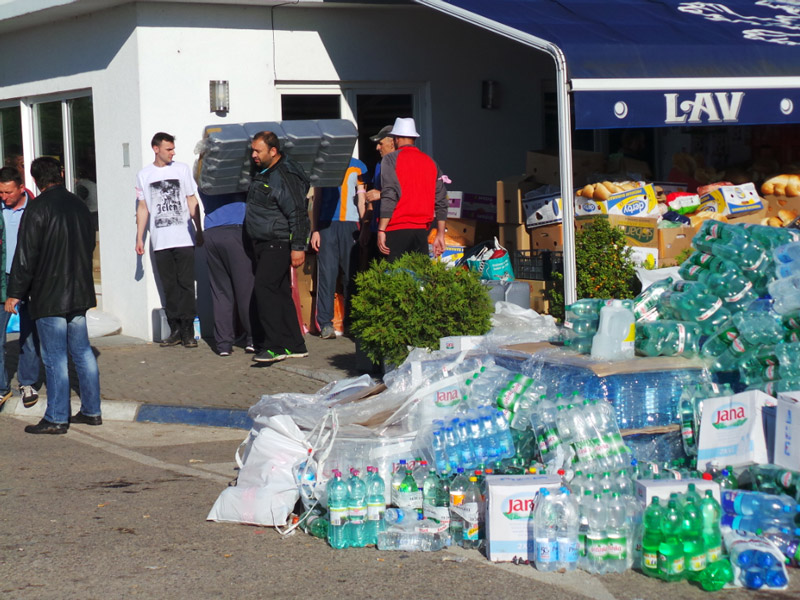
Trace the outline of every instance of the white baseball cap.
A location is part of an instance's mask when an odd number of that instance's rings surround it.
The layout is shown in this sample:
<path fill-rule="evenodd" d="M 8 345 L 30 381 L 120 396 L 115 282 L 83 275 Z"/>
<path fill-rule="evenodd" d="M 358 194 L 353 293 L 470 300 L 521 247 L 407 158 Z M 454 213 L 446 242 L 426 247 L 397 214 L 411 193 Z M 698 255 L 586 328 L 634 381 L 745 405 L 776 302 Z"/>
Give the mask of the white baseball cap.
<path fill-rule="evenodd" d="M 394 125 L 389 135 L 397 137 L 417 138 L 421 136 L 416 129 L 415 123 L 413 118 L 402 118 L 398 117 L 395 121 Z"/>

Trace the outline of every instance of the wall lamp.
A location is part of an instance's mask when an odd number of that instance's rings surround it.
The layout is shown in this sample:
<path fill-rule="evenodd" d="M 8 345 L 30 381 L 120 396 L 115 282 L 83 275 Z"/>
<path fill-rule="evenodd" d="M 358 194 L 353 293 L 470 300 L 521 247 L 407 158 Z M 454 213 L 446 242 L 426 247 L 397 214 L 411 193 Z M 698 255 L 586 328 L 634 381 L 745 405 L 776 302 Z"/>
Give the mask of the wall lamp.
<path fill-rule="evenodd" d="M 224 80 L 212 80 L 209 85 L 210 89 L 210 112 L 229 112 L 229 82 Z"/>

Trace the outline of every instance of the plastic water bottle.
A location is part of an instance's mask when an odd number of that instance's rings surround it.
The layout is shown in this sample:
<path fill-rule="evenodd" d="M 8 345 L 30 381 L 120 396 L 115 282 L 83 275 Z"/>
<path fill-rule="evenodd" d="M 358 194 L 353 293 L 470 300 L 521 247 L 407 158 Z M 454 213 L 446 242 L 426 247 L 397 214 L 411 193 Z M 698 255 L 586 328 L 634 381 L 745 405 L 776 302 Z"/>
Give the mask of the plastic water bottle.
<path fill-rule="evenodd" d="M 683 578 L 685 567 L 685 561 L 682 545 L 679 538 L 681 527 L 681 515 L 675 500 L 670 499 L 661 520 L 662 541 L 659 545 L 658 556 L 658 566 L 659 576 L 666 581 L 677 581 Z"/>
<path fill-rule="evenodd" d="M 706 490 L 706 494 L 700 504 L 700 509 L 702 520 L 702 533 L 703 543 L 706 553 L 706 561 L 707 565 L 714 563 L 722 559 L 722 540 L 720 528 L 721 509 L 719 504 L 714 497 L 711 490 Z"/>
<path fill-rule="evenodd" d="M 342 479 L 342 473 L 338 470 L 333 470 L 333 478 L 327 483 L 327 506 L 329 514 L 328 541 L 331 547 L 339 549 L 346 548 L 348 544 L 347 525 L 349 508 L 348 503 L 348 490 L 347 485 Z"/>
<path fill-rule="evenodd" d="M 761 518 L 768 519 L 772 518 L 793 520 L 796 513 L 800 511 L 800 507 L 794 498 L 784 495 L 765 494 L 760 492 L 733 490 L 723 490 L 721 496 L 721 505 L 724 512 L 729 514 L 749 516 L 756 515 Z"/>
<path fill-rule="evenodd" d="M 351 469 L 351 476 L 347 483 L 348 497 L 348 518 L 346 529 L 349 547 L 364 547 L 368 543 L 366 531 L 367 505 L 367 494 L 366 485 L 359 475 L 359 471 L 355 469 Z"/>
<path fill-rule="evenodd" d="M 785 556 L 792 566 L 797 567 L 800 562 L 800 538 L 790 533 L 780 531 L 778 532 L 766 532 L 762 533 L 763 537 L 770 540 Z"/>
<path fill-rule="evenodd" d="M 608 544 L 606 528 L 608 516 L 606 506 L 602 499 L 600 494 L 595 494 L 592 500 L 587 504 L 586 509 L 587 524 L 586 541 L 587 568 L 588 572 L 596 574 L 604 574 L 607 570 Z"/>
<path fill-rule="evenodd" d="M 729 527 L 735 530 L 740 530 L 755 533 L 759 531 L 766 532 L 778 531 L 785 532 L 795 531 L 795 533 L 800 535 L 800 529 L 795 529 L 793 520 L 789 518 L 765 518 L 758 515 L 745 516 L 723 513 L 721 517 L 721 525 Z"/>
<path fill-rule="evenodd" d="M 407 463 L 406 459 L 400 459 L 397 464 L 394 472 L 391 479 L 391 484 L 392 488 L 391 497 L 392 503 L 394 503 L 394 497 L 402 482 L 405 477 L 407 468 Z"/>
<path fill-rule="evenodd" d="M 429 473 L 429 469 L 427 461 L 421 458 L 416 458 L 415 465 L 412 474 L 417 484 L 418 490 L 423 490 L 424 482 Z"/>
<path fill-rule="evenodd" d="M 556 459 L 561 441 L 556 423 L 556 417 L 557 411 L 554 403 L 543 397 L 540 401 L 539 408 L 539 413 L 540 417 L 536 425 L 535 431 L 540 455 L 542 462 L 546 464 L 550 463 Z"/>
<path fill-rule="evenodd" d="M 689 357 L 696 356 L 700 350 L 699 342 L 703 332 L 698 324 L 683 321 L 663 320 L 646 323 L 639 323 L 636 330 L 636 340 L 635 347 L 637 352 L 646 356 L 680 356 Z"/>
<path fill-rule="evenodd" d="M 533 514 L 533 521 L 535 556 L 534 561 L 537 569 L 543 571 L 552 571 L 556 570 L 559 558 L 558 553 L 558 516 L 555 505 L 549 491 L 545 488 L 540 488 Z"/>
<path fill-rule="evenodd" d="M 794 262 L 800 261 L 800 243 L 796 242 L 792 242 L 787 244 L 781 245 L 773 249 L 773 257 L 776 263 L 781 264 L 788 264 Z"/>
<path fill-rule="evenodd" d="M 628 567 L 632 541 L 630 537 L 630 523 L 627 516 L 627 507 L 617 492 L 613 492 L 607 506 L 606 539 L 607 546 L 606 559 L 607 572 L 623 573 Z"/>
<path fill-rule="evenodd" d="M 437 429 L 432 432 L 432 448 L 435 465 L 437 470 L 441 475 L 449 471 L 450 465 L 445 447 L 445 442 L 441 429 Z"/>
<path fill-rule="evenodd" d="M 397 514 L 393 513 L 398 509 L 386 509 L 386 529 L 379 532 L 377 546 L 379 550 L 408 551 L 439 551 L 447 545 L 447 539 L 437 532 L 431 531 L 430 524 L 425 521 L 422 515 L 412 511 L 407 515 L 401 511 Z"/>
<path fill-rule="evenodd" d="M 469 423 L 464 419 L 452 419 L 455 425 L 454 428 L 458 442 L 458 449 L 460 452 L 460 464 L 466 469 L 474 469 L 478 463 L 470 436 Z"/>
<path fill-rule="evenodd" d="M 424 483 L 423 492 L 423 514 L 425 518 L 439 524 L 443 532 L 449 532 L 450 526 L 449 489 L 437 475 L 435 471 L 431 470 Z"/>
<path fill-rule="evenodd" d="M 702 535 L 703 527 L 703 519 L 700 505 L 692 498 L 687 498 L 682 508 L 681 537 L 683 548 L 686 578 L 693 581 L 698 579 L 701 572 L 707 567 L 707 554 Z"/>
<path fill-rule="evenodd" d="M 502 411 L 494 411 L 493 427 L 500 452 L 500 458 L 510 458 L 514 456 L 515 452 L 515 447 L 513 438 L 508 421 Z"/>
<path fill-rule="evenodd" d="M 462 447 L 458 435 L 451 426 L 446 426 L 443 432 L 443 440 L 445 448 L 445 453 L 447 457 L 449 470 L 453 471 L 463 464 L 461 464 L 463 453 Z"/>
<path fill-rule="evenodd" d="M 319 539 L 327 539 L 328 535 L 329 521 L 318 513 L 309 512 L 304 513 L 301 517 L 302 522 L 301 527 L 305 532 Z"/>
<path fill-rule="evenodd" d="M 467 486 L 469 485 L 469 481 L 464 474 L 464 468 L 458 467 L 456 475 L 449 487 L 450 491 L 450 500 L 451 538 L 459 545 L 463 545 L 463 519 L 457 509 L 463 504 L 466 493 Z"/>
<path fill-rule="evenodd" d="M 559 494 L 556 498 L 557 514 L 556 532 L 557 536 L 557 561 L 556 566 L 558 571 L 571 571 L 577 568 L 579 557 L 579 510 L 575 495 L 571 494 L 569 489 L 562 487 Z"/>
<path fill-rule="evenodd" d="M 800 273 L 789 277 L 773 280 L 767 287 L 769 295 L 774 299 L 773 310 L 781 315 L 800 310 Z"/>
<path fill-rule="evenodd" d="M 658 316 L 658 299 L 663 293 L 671 288 L 673 281 L 673 277 L 668 277 L 653 283 L 640 293 L 634 300 L 634 316 L 638 322 L 655 320 Z"/>
<path fill-rule="evenodd" d="M 653 577 L 660 577 L 658 562 L 659 549 L 660 545 L 663 540 L 663 535 L 661 531 L 661 523 L 663 512 L 658 497 L 654 497 L 644 513 L 643 518 L 642 561 L 641 566 L 642 572 L 646 575 Z"/>
<path fill-rule="evenodd" d="M 634 358 L 635 330 L 635 318 L 633 312 L 625 306 L 621 300 L 612 300 L 610 305 L 605 306 L 601 309 L 598 330 L 593 339 L 591 354 L 592 358 L 599 360 L 625 360 Z"/>
<path fill-rule="evenodd" d="M 477 548 L 481 546 L 480 534 L 482 515 L 482 498 L 476 477 L 469 477 L 469 484 L 466 489 L 463 502 L 454 509 L 460 516 L 463 522 L 462 531 L 463 547 L 468 548 Z"/>
<path fill-rule="evenodd" d="M 493 462 L 504 457 L 502 451 L 494 423 L 493 415 L 488 412 L 479 416 L 480 424 L 480 433 L 487 455 L 485 460 L 480 462 Z M 511 455 L 513 456 L 513 451 Z"/>
<path fill-rule="evenodd" d="M 367 503 L 366 538 L 368 544 L 377 544 L 377 538 L 384 515 L 386 507 L 385 488 L 385 483 L 383 478 L 379 473 L 378 468 L 374 466 L 367 466 L 368 475 L 366 479 Z"/>

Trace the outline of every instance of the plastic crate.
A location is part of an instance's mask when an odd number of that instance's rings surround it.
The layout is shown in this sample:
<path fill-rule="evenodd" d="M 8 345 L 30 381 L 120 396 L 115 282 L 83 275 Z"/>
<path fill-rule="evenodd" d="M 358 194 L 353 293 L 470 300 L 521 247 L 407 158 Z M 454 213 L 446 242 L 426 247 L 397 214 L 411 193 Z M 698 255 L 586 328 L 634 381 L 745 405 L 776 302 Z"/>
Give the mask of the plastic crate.
<path fill-rule="evenodd" d="M 511 256 L 512 266 L 515 277 L 519 279 L 540 280 L 547 281 L 552 279 L 552 272 L 563 272 L 563 255 L 561 252 L 545 250 L 517 250 L 512 252 Z"/>

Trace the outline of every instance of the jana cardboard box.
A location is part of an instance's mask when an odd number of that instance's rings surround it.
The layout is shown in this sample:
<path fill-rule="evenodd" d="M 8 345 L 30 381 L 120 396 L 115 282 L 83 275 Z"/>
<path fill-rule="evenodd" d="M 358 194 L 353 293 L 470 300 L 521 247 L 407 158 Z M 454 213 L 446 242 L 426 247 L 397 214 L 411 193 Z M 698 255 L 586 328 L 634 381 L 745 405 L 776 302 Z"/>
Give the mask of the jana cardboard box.
<path fill-rule="evenodd" d="M 725 215 L 735 215 L 755 211 L 763 208 L 763 203 L 752 183 L 747 183 L 739 186 L 724 186 L 702 196 L 699 211 L 710 211 Z"/>
<path fill-rule="evenodd" d="M 796 471 L 800 462 L 800 391 L 781 392 L 778 397 L 775 424 L 774 455 L 773 460 L 774 464 Z"/>
<path fill-rule="evenodd" d="M 539 151 L 537 152 L 528 152 L 526 160 L 526 174 L 534 177 L 540 183 L 560 185 L 560 159 L 557 153 Z M 604 154 L 573 149 L 572 153 L 573 163 L 573 185 L 586 185 L 593 174 L 606 172 L 606 158 Z"/>
<path fill-rule="evenodd" d="M 650 506 L 653 497 L 658 497 L 661 503 L 664 504 L 669 500 L 670 494 L 675 493 L 682 494 L 687 492 L 689 483 L 694 483 L 696 491 L 702 496 L 705 496 L 705 492 L 710 489 L 718 503 L 721 499 L 719 483 L 712 480 L 694 479 L 662 479 L 658 480 L 644 479 L 637 480 L 635 493 L 645 506 Z"/>
<path fill-rule="evenodd" d="M 526 175 L 518 175 L 505 178 L 496 182 L 496 196 L 497 200 L 496 211 L 496 218 L 498 223 L 517 224 L 523 223 L 524 217 L 524 213 L 522 207 L 522 199 L 526 193 L 534 189 L 540 185 L 534 177 Z"/>
<path fill-rule="evenodd" d="M 671 260 L 674 265 L 675 263 L 674 259 L 685 250 L 692 247 L 692 239 L 700 229 L 687 226 L 682 227 L 660 228 L 657 230 L 658 234 L 658 239 L 659 259 L 662 266 L 667 266 L 666 263 Z"/>
<path fill-rule="evenodd" d="M 456 191 L 448 191 L 448 219 L 469 219 L 478 221 L 497 222 L 497 201 L 496 197 L 487 195 L 481 195 Z"/>
<path fill-rule="evenodd" d="M 484 340 L 484 336 L 449 336 L 440 338 L 440 351 L 462 351 L 476 348 Z"/>
<path fill-rule="evenodd" d="M 728 396 L 705 399 L 699 434 L 697 462 L 701 466 L 715 460 L 722 464 L 731 465 L 735 467 L 769 463 L 769 453 L 767 447 L 766 421 L 765 408 L 775 406 L 775 399 L 763 392 L 755 390 Z"/>
<path fill-rule="evenodd" d="M 556 475 L 494 475 L 486 477 L 486 533 L 487 559 L 496 562 L 512 561 L 516 557 L 532 561 L 534 556 L 534 539 L 531 525 L 532 513 L 539 490 L 543 487 L 550 490 L 557 489 L 561 486 L 561 479 Z"/>

